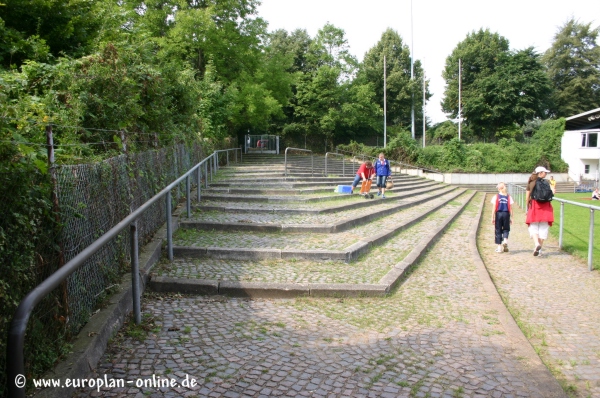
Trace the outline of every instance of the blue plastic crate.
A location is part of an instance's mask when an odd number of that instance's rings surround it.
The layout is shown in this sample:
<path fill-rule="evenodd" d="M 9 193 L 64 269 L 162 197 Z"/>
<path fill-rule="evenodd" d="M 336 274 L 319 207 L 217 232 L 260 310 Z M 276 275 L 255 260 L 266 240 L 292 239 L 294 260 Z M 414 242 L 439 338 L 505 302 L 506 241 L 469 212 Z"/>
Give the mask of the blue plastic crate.
<path fill-rule="evenodd" d="M 352 186 L 344 185 L 338 185 L 335 191 L 336 193 L 343 194 L 351 194 L 352 192 Z"/>

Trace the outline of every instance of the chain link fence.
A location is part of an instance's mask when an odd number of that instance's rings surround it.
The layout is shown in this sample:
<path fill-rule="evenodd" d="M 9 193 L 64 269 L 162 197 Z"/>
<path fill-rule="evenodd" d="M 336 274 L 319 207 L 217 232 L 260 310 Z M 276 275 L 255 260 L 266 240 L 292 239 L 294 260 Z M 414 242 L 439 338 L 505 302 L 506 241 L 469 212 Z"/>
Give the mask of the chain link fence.
<path fill-rule="evenodd" d="M 52 183 L 57 197 L 54 210 L 60 227 L 52 229 L 53 225 L 42 226 L 45 236 L 31 243 L 36 245 L 30 266 L 9 283 L 24 284 L 23 291 L 27 292 L 73 258 L 102 235 L 205 157 L 199 145 L 190 146 L 178 145 L 171 147 L 134 154 L 125 154 L 93 164 L 59 165 L 50 169 L 51 177 L 38 181 L 25 175 L 21 179 L 23 188 L 44 184 L 47 196 Z M 38 377 L 53 366 L 62 355 L 68 353 L 70 337 L 77 333 L 120 283 L 121 276 L 130 270 L 130 233 L 123 232 L 107 244 L 62 284 L 37 305 L 31 315 L 25 337 L 25 366 L 28 380 L 34 375 Z M 166 211 L 164 201 L 159 201 L 137 220 L 140 247 L 149 241 L 158 229 L 165 223 Z M 172 190 L 173 208 L 186 197 L 185 181 Z M 6 377 L 5 356 L 0 354 L 0 397 L 5 396 Z M 191 184 L 198 184 L 198 173 L 191 173 Z M 10 319 L 1 326 L 5 333 Z M 8 257 L 5 264 L 11 265 Z M 6 348 L 2 343 L 3 354 Z"/>
<path fill-rule="evenodd" d="M 178 146 L 135 154 L 118 156 L 99 163 L 68 166 L 61 166 L 56 169 L 57 189 L 60 211 L 64 227 L 60 240 L 65 262 L 69 261 L 111 228 L 203 158 L 201 149 L 197 146 L 189 148 Z M 124 232 L 100 250 L 78 270 L 68 278 L 63 296 L 67 299 L 64 305 L 67 329 L 70 334 L 76 333 L 88 320 L 99 303 L 112 292 L 111 288 L 118 285 L 121 275 L 129 270 L 130 260 L 130 235 Z M 140 248 L 165 223 L 165 202 L 159 201 L 138 220 L 139 242 Z M 185 184 L 181 184 L 172 192 L 174 206 L 185 194 Z M 196 173 L 192 182 L 198 184 Z"/>

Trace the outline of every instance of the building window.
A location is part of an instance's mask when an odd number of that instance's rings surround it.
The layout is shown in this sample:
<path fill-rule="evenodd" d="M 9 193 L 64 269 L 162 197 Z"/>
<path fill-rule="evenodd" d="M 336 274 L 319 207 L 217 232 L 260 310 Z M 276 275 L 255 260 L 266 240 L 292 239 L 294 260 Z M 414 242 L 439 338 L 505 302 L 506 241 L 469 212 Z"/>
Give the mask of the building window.
<path fill-rule="evenodd" d="M 584 147 L 597 147 L 598 145 L 598 134 L 596 133 L 584 133 L 580 135 L 582 136 L 581 146 Z"/>
<path fill-rule="evenodd" d="M 584 168 L 584 172 L 585 174 L 589 174 L 590 172 L 590 165 L 585 165 Z"/>

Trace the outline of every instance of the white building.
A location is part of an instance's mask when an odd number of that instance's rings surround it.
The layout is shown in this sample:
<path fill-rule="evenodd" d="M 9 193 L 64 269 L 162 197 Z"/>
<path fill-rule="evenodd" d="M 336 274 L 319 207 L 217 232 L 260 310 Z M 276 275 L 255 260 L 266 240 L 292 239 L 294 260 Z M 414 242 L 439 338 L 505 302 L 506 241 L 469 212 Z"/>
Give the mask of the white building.
<path fill-rule="evenodd" d="M 569 178 L 578 183 L 594 181 L 598 181 L 600 177 L 600 148 L 599 144 L 600 124 L 600 107 L 583 113 L 566 118 L 566 130 L 562 136 L 561 145 L 561 157 L 569 165 Z"/>

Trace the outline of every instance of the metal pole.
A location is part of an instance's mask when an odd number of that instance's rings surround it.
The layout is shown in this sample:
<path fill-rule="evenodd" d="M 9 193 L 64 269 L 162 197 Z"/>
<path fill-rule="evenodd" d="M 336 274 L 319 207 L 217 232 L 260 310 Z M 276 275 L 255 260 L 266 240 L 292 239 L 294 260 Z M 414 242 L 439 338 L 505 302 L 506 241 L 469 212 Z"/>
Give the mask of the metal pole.
<path fill-rule="evenodd" d="M 588 267 L 589 271 L 593 271 L 593 250 L 594 228 L 594 209 L 590 209 L 590 223 L 589 232 L 588 253 Z"/>
<path fill-rule="evenodd" d="M 564 212 L 564 202 L 561 202 L 560 205 L 560 215 L 559 234 L 559 249 L 562 249 L 563 243 L 563 232 Z"/>
<path fill-rule="evenodd" d="M 186 178 L 186 203 L 187 217 L 190 218 L 191 216 L 191 203 L 190 184 L 190 175 L 188 174 Z"/>
<path fill-rule="evenodd" d="M 386 144 L 387 126 L 386 128 L 387 123 L 386 119 L 387 115 L 387 109 L 386 88 L 386 57 L 384 54 L 384 105 L 384 148 L 386 148 Z"/>
<path fill-rule="evenodd" d="M 173 259 L 173 250 L 172 231 L 171 198 L 171 191 L 169 190 L 166 195 L 166 212 L 167 234 L 167 250 L 168 258 L 171 262 Z"/>
<path fill-rule="evenodd" d="M 314 177 L 314 157 L 311 153 L 311 177 Z"/>
<path fill-rule="evenodd" d="M 204 163 L 204 168 L 205 184 L 205 188 L 208 188 L 208 161 L 207 159 Z"/>
<path fill-rule="evenodd" d="M 138 235 L 137 224 L 137 220 L 130 225 L 131 253 L 131 261 L 132 283 L 132 295 L 134 315 L 136 324 L 140 325 L 141 321 L 140 296 L 139 265 Z"/>
<path fill-rule="evenodd" d="M 462 120 L 461 113 L 462 112 L 461 105 L 461 87 L 462 81 L 461 83 L 462 78 L 461 73 L 462 67 L 461 63 L 461 59 L 459 59 L 459 80 L 458 85 L 459 83 L 458 102 L 458 134 L 459 142 L 461 139 L 461 118 Z"/>
<path fill-rule="evenodd" d="M 226 165 L 229 166 L 229 150 L 227 150 L 226 153 Z"/>
<path fill-rule="evenodd" d="M 425 71 L 423 68 L 423 105 L 422 109 L 423 121 L 423 148 L 425 148 L 426 144 L 426 84 Z"/>
<path fill-rule="evenodd" d="M 411 82 L 414 81 L 414 42 L 413 21 L 413 13 L 412 0 L 411 1 Z M 411 109 L 411 131 L 412 139 L 415 139 L 415 127 L 414 104 L 414 93 L 411 88 L 411 96 L 412 100 Z"/>
<path fill-rule="evenodd" d="M 325 159 L 325 177 L 329 176 L 328 175 L 328 163 L 327 159 L 328 160 L 327 154 L 326 152 Z"/>
<path fill-rule="evenodd" d="M 197 171 L 197 200 L 198 204 L 200 203 L 201 199 L 201 179 L 202 175 L 201 166 L 198 166 Z"/>

